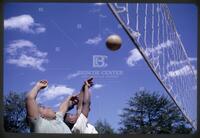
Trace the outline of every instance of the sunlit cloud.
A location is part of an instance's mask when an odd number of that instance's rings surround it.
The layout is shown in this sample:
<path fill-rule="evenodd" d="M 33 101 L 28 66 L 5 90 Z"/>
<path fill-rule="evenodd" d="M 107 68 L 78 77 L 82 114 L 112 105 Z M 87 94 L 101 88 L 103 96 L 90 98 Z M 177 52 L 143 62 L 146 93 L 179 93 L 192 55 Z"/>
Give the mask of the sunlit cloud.
<path fill-rule="evenodd" d="M 173 77 L 171 78 L 181 76 L 185 76 L 193 74 L 193 73 L 192 69 L 195 69 L 193 68 L 195 67 L 191 68 L 189 65 L 187 65 L 183 66 L 183 67 L 173 71 L 170 71 L 167 73 L 167 77 Z M 195 75 L 196 74 L 196 70 L 194 70 Z"/>
<path fill-rule="evenodd" d="M 45 71 L 46 70 L 43 66 L 44 63 L 48 63 L 48 59 L 46 58 L 48 54 L 47 52 L 42 52 L 39 50 L 38 50 L 37 46 L 30 41 L 21 39 L 22 40 L 15 40 L 11 42 L 6 50 L 6 51 L 8 54 L 9 55 L 7 60 L 5 61 L 9 64 L 12 64 L 18 66 L 18 67 L 29 68 L 36 69 L 41 71 Z"/>
<path fill-rule="evenodd" d="M 99 89 L 103 87 L 103 85 L 101 84 L 95 84 L 93 87 L 93 89 Z"/>
<path fill-rule="evenodd" d="M 81 74 L 78 72 L 74 72 L 76 73 L 72 73 L 67 76 L 68 81 L 69 80 L 77 77 Z"/>
<path fill-rule="evenodd" d="M 129 57 L 127 58 L 126 62 L 128 65 L 128 66 L 132 67 L 136 65 L 137 62 L 143 59 L 143 58 L 139 51 L 135 48 L 131 50 L 130 53 Z"/>
<path fill-rule="evenodd" d="M 50 86 L 45 89 L 44 90 L 38 97 L 38 102 L 42 103 L 43 101 L 54 100 L 54 99 L 62 97 L 66 97 L 73 94 L 75 90 L 75 89 L 68 87 L 64 85 L 58 85 L 54 84 Z"/>
<path fill-rule="evenodd" d="M 102 37 L 99 35 L 92 38 L 89 38 L 85 43 L 89 45 L 97 45 L 102 41 Z"/>
<path fill-rule="evenodd" d="M 30 33 L 42 33 L 46 31 L 46 28 L 44 27 L 40 24 L 35 22 L 33 17 L 31 15 L 25 14 L 23 15 L 11 17 L 9 18 L 4 20 L 4 29 L 11 30 L 20 30 L 21 32 Z"/>
<path fill-rule="evenodd" d="M 105 3 L 96 3 L 93 5 L 100 6 L 105 5 Z"/>

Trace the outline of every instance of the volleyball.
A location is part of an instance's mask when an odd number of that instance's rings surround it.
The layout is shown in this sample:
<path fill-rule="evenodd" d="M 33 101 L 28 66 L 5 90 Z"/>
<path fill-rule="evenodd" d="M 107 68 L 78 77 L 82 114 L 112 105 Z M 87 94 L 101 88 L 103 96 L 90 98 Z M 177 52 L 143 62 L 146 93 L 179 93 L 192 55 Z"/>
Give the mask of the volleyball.
<path fill-rule="evenodd" d="M 122 44 L 122 40 L 120 36 L 115 34 L 108 36 L 106 40 L 106 45 L 108 49 L 112 51 L 116 51 L 116 50 L 120 49 L 120 48 Z"/>

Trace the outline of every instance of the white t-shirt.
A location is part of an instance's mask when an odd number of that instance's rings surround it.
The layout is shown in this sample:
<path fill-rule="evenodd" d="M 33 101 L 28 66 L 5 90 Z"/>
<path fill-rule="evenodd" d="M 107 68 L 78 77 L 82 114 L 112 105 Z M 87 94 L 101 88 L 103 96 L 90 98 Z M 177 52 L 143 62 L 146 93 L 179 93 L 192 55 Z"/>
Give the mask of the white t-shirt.
<path fill-rule="evenodd" d="M 59 112 L 57 112 L 56 115 L 56 119 L 50 120 L 45 119 L 41 117 L 40 116 L 35 119 L 31 119 L 31 128 L 32 132 L 39 133 L 63 133 L 67 134 L 72 132 L 70 131 L 69 127 L 63 122 L 63 114 Z"/>
<path fill-rule="evenodd" d="M 88 123 L 88 119 L 81 113 L 73 127 L 72 130 L 73 133 L 77 133 L 90 134 L 98 134 L 98 133 L 95 128 L 95 127 Z"/>

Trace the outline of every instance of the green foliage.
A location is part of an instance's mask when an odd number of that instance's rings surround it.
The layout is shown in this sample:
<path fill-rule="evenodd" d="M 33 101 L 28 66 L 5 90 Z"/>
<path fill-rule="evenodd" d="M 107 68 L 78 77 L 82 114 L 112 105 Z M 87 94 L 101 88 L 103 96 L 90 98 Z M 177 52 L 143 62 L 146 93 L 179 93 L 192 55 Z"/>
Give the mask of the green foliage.
<path fill-rule="evenodd" d="M 15 92 L 10 92 L 8 95 L 4 96 L 4 125 L 5 131 L 10 132 L 29 132 L 29 128 L 26 120 L 26 116 L 25 101 L 25 93 L 21 93 L 19 94 Z"/>
<path fill-rule="evenodd" d="M 96 124 L 95 122 L 95 127 L 99 134 L 113 134 L 114 133 L 114 129 L 113 128 L 112 129 L 110 125 L 106 120 L 102 121 L 101 120 L 97 120 Z"/>
<path fill-rule="evenodd" d="M 159 95 L 155 93 L 151 93 L 146 91 L 140 91 L 135 94 L 135 97 L 131 97 L 128 102 L 128 106 L 127 107 L 123 109 L 123 113 L 119 115 L 121 116 L 120 124 L 122 125 L 119 129 L 120 133 L 125 134 L 135 133 L 144 134 L 174 134 L 176 133 L 187 134 L 192 132 L 191 125 L 187 122 L 178 108 L 173 102 L 164 96 Z"/>

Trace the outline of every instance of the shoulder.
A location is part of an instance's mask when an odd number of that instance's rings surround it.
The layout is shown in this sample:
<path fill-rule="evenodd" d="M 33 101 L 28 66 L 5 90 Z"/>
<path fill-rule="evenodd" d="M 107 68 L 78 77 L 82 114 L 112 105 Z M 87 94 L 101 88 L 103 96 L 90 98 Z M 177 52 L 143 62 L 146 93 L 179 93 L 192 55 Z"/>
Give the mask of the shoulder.
<path fill-rule="evenodd" d="M 94 126 L 89 123 L 87 123 L 87 130 L 85 130 L 89 132 L 87 133 L 97 134 L 98 134 L 98 133 Z"/>
<path fill-rule="evenodd" d="M 64 114 L 61 112 L 56 112 L 56 119 L 60 119 L 63 120 L 64 118 Z"/>
<path fill-rule="evenodd" d="M 27 117 L 28 120 L 31 125 L 32 127 L 32 125 L 35 126 L 40 126 L 46 122 L 45 119 L 44 119 L 40 116 L 36 117 L 32 118 L 34 117 Z"/>

